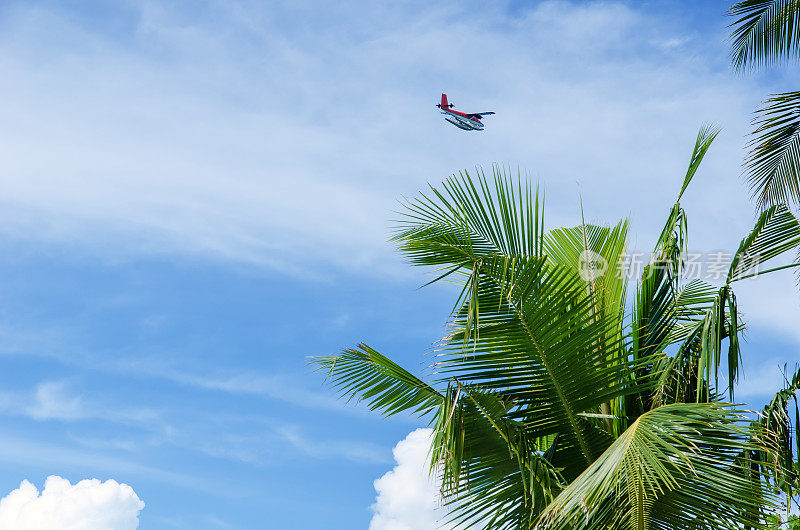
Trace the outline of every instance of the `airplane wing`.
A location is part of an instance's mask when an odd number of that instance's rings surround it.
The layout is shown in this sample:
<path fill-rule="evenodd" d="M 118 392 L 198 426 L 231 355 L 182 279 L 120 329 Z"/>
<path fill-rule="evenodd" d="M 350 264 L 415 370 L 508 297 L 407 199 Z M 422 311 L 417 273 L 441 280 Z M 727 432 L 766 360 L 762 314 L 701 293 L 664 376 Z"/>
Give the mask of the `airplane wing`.
<path fill-rule="evenodd" d="M 496 113 L 494 112 L 484 112 L 480 113 L 476 113 L 476 115 L 481 116 L 489 115 L 493 115 Z"/>

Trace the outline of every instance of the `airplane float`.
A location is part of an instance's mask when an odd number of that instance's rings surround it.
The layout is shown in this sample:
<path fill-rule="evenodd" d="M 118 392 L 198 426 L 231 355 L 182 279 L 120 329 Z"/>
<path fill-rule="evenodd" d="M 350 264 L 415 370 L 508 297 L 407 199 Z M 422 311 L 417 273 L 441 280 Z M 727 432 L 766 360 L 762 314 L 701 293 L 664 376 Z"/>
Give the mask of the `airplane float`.
<path fill-rule="evenodd" d="M 480 121 L 483 116 L 496 114 L 493 112 L 486 112 L 469 114 L 451 110 L 455 105 L 449 104 L 446 94 L 442 94 L 441 99 L 441 103 L 436 105 L 441 109 L 443 115 L 445 115 L 445 120 L 458 127 L 464 130 L 471 130 L 480 131 L 484 129 L 484 124 Z"/>

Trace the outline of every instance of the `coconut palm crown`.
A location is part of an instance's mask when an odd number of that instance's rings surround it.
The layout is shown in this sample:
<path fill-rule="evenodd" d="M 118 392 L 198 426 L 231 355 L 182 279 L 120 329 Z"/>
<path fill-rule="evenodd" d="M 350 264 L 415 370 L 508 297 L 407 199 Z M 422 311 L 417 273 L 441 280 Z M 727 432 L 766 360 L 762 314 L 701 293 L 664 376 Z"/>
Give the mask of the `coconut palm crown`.
<path fill-rule="evenodd" d="M 589 224 L 546 230 L 539 190 L 495 166 L 490 175 L 463 172 L 407 202 L 393 239 L 412 264 L 435 270 L 435 281 L 455 282 L 461 289 L 449 322 L 449 332 L 438 345 L 430 380 L 422 380 L 366 344 L 314 361 L 343 396 L 360 400 L 385 415 L 413 414 L 429 422 L 433 432 L 429 469 L 439 482 L 451 524 L 468 528 L 672 529 L 769 528 L 767 520 L 793 478 L 794 459 L 788 409 L 794 390 L 786 389 L 757 417 L 731 404 L 740 368 L 742 322 L 733 290 L 739 280 L 786 267 L 771 264 L 773 259 L 800 245 L 800 223 L 785 205 L 766 207 L 736 251 L 723 281 L 715 285 L 689 276 L 687 264 L 687 216 L 680 202 L 718 131 L 707 126 L 699 132 L 678 196 L 652 249 L 652 260 L 633 282 L 625 273 L 628 220 L 606 227 Z"/>

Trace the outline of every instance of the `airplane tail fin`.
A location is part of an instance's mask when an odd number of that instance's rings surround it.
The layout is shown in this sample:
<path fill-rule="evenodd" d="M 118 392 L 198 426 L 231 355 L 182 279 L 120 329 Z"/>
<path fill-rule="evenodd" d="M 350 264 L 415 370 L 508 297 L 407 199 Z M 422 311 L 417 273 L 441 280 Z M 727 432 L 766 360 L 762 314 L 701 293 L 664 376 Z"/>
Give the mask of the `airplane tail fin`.
<path fill-rule="evenodd" d="M 446 94 L 443 93 L 441 99 L 441 108 L 443 109 L 448 108 L 448 100 Z"/>

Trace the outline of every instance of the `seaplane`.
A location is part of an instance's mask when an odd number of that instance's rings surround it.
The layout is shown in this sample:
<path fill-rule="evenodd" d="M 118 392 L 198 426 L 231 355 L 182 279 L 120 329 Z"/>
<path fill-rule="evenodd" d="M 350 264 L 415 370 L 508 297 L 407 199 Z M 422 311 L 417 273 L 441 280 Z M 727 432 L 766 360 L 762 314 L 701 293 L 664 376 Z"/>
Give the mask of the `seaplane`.
<path fill-rule="evenodd" d="M 451 110 L 455 105 L 449 104 L 446 94 L 441 94 L 441 103 L 435 105 L 441 109 L 441 113 L 445 116 L 445 120 L 459 128 L 465 130 L 483 131 L 484 126 L 481 120 L 483 116 L 496 114 L 493 112 L 485 112 L 468 114 L 457 111 Z"/>

